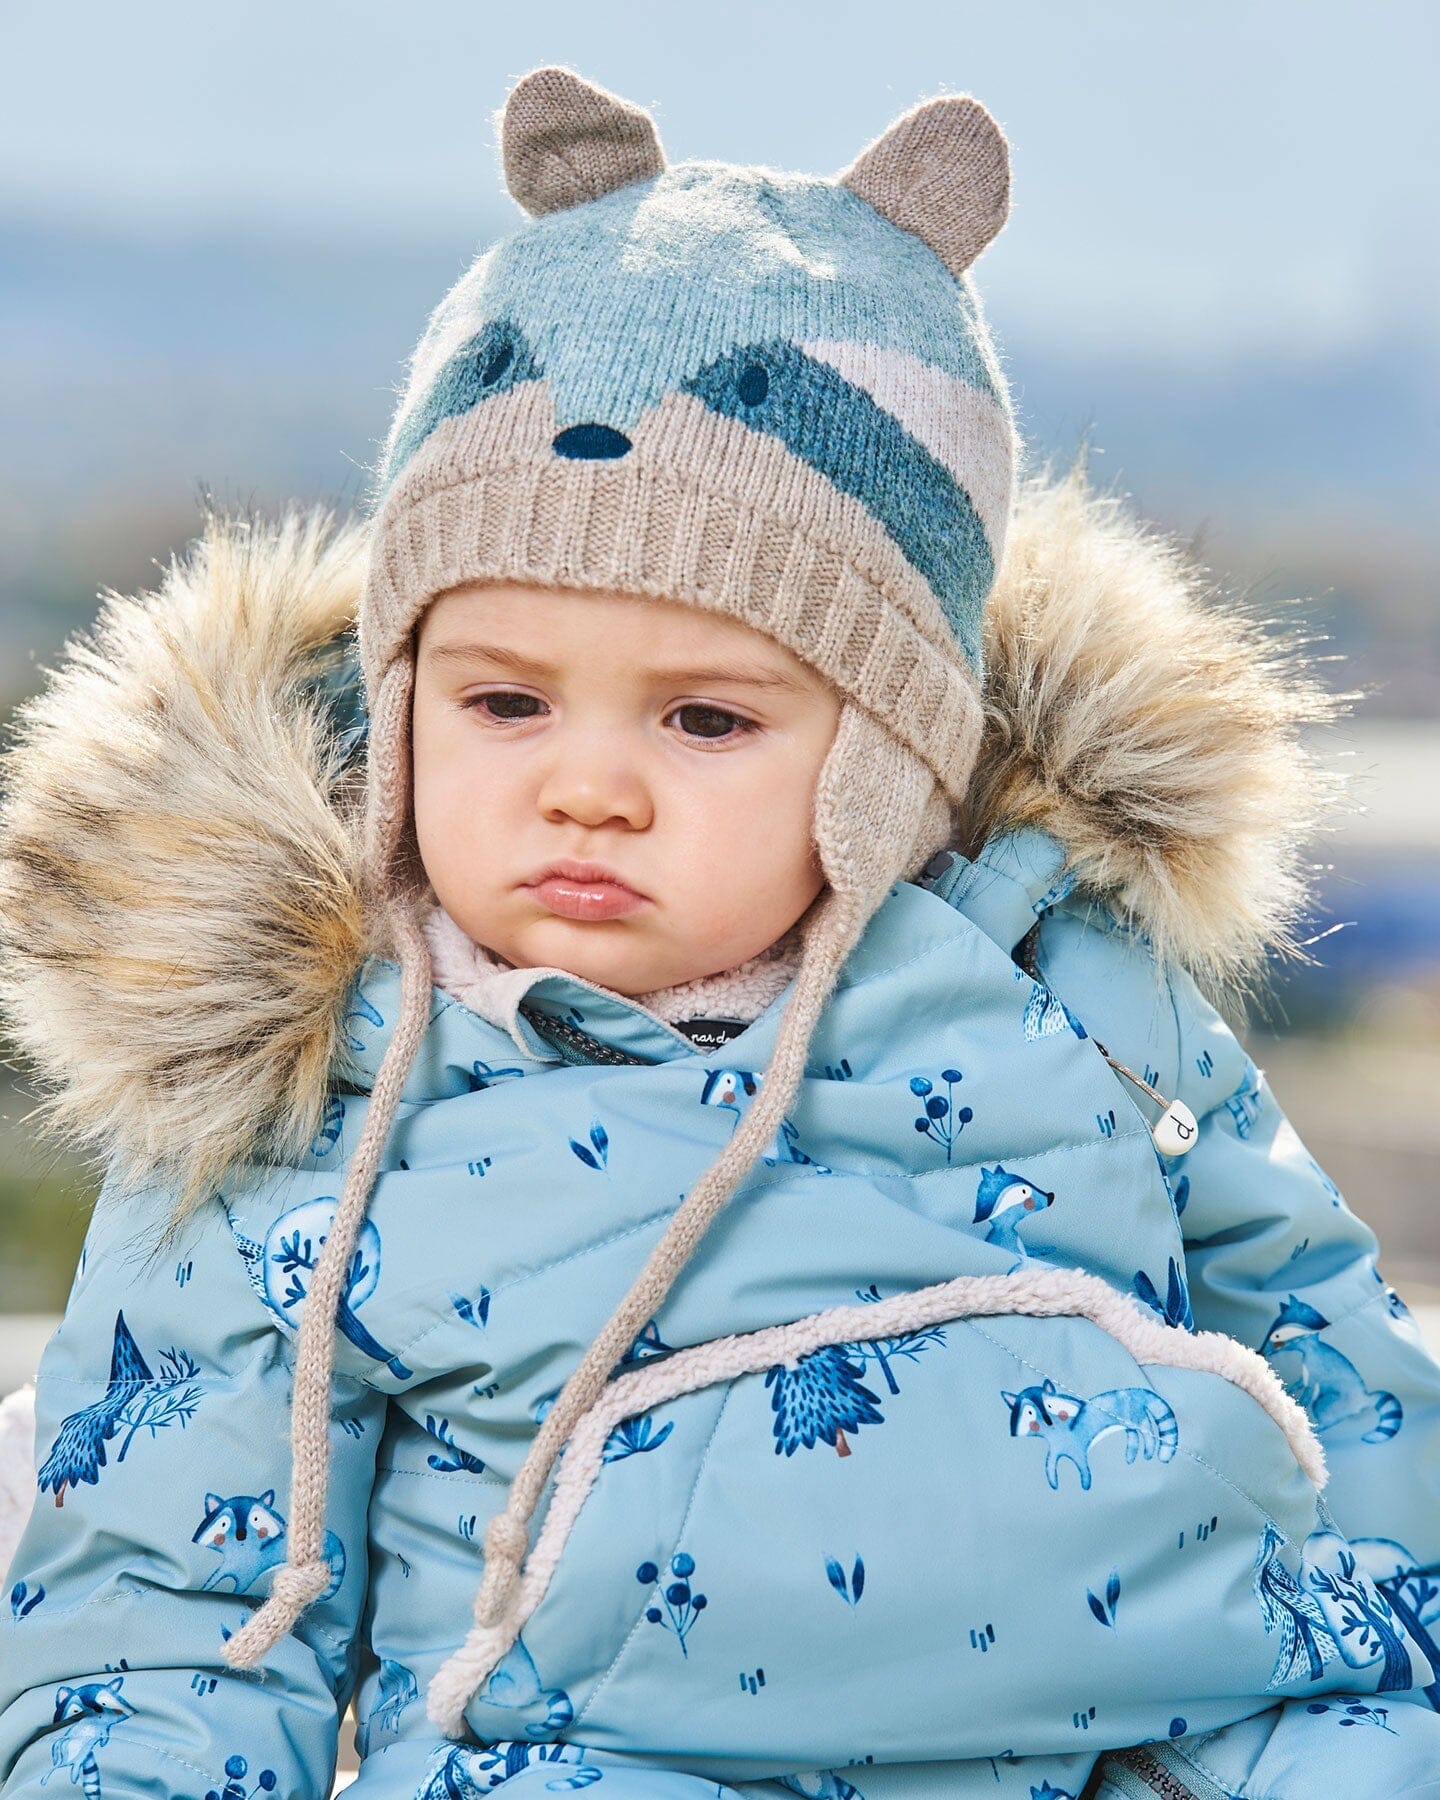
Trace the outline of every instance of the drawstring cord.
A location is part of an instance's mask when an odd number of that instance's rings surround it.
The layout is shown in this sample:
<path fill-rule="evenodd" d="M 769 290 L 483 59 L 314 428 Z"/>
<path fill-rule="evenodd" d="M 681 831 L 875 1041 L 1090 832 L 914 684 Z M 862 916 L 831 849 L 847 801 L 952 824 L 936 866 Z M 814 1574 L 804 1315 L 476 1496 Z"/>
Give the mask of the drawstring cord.
<path fill-rule="evenodd" d="M 428 1024 L 431 989 L 428 948 L 412 907 L 391 888 L 389 911 L 402 973 L 399 1019 L 374 1081 L 367 1115 L 302 1308 L 295 1365 L 291 1421 L 292 1470 L 287 1564 L 277 1572 L 268 1598 L 223 1645 L 224 1660 L 233 1668 L 252 1668 L 291 1630 L 302 1613 L 328 1586 L 333 1574 L 322 1555 L 329 1462 L 330 1405 L 337 1315 L 346 1278 L 404 1083 Z M 402 659 L 386 671 L 372 715 L 371 740 L 393 745 L 401 720 L 408 720 L 411 670 Z M 379 775 L 380 819 L 400 817 L 407 774 L 382 766 Z"/>
<path fill-rule="evenodd" d="M 485 1563 L 466 1640 L 430 1681 L 427 1696 L 428 1716 L 449 1737 L 464 1730 L 464 1711 L 474 1691 L 517 1637 L 521 1566 L 529 1546 L 528 1525 L 557 1456 L 579 1420 L 601 1395 L 616 1365 L 647 1320 L 653 1316 L 736 1183 L 777 1130 L 803 1076 L 805 1049 L 824 1001 L 867 916 L 859 894 L 830 892 L 796 977 L 796 987 L 783 1018 L 764 1081 L 734 1135 L 687 1196 L 631 1286 L 559 1392 L 511 1484 L 505 1508 L 491 1519 L 484 1535 Z"/>

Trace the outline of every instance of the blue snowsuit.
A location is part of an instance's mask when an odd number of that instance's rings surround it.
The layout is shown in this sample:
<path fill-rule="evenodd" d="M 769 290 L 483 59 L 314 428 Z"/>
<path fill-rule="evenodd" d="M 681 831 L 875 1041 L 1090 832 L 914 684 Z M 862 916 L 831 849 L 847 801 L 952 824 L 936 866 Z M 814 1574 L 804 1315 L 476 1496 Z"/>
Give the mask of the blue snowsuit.
<path fill-rule="evenodd" d="M 103 1186 L 65 1313 L 38 1371 L 37 1499 L 0 1608 L 0 1773 L 7 1800 L 326 1795 L 345 1704 L 357 1702 L 363 1800 L 603 1786 L 613 1800 L 1145 1796 L 1369 1800 L 1440 1791 L 1440 1370 L 1376 1265 L 1376 1242 L 1302 1145 L 1251 1059 L 1198 987 L 1099 895 L 1072 886 L 1058 837 L 1030 827 L 892 888 L 852 953 L 815 1032 L 797 1101 L 635 1342 L 555 1467 L 531 1543 L 562 1533 L 548 1585 L 468 1709 L 466 1741 L 445 1741 L 426 1717 L 425 1688 L 468 1630 L 485 1527 L 559 1388 L 757 1092 L 787 997 L 708 1053 L 635 1002 L 568 975 L 536 974 L 510 1034 L 436 989 L 338 1313 L 324 1594 L 256 1672 L 234 1672 L 220 1653 L 286 1559 L 293 1349 L 309 1281 L 398 1009 L 397 965 L 373 952 L 335 990 L 347 1058 L 309 1149 L 217 1182 L 176 1236 L 160 1240 L 175 1197 L 165 1184 Z M 6 908 L 25 919 L 34 1044 L 85 1022 L 60 1059 L 111 1137 L 147 1106 L 192 1134 L 234 1126 L 225 1104 L 323 986 L 315 964 L 353 909 L 328 794 L 292 796 L 310 758 L 287 659 L 340 629 L 356 589 L 292 538 L 275 539 L 279 571 L 223 554 L 103 646 L 108 686 L 83 669 L 53 707 L 1 860 Z M 1161 1157 L 1150 1131 L 1160 1109 L 1109 1058 L 1193 1109 L 1200 1129 L 1187 1154 Z M 260 598 L 295 615 L 272 639 L 289 673 L 252 693 Z M 353 691 L 325 679 L 306 691 L 354 736 Z M 300 969 L 282 996 L 266 971 Z"/>
<path fill-rule="evenodd" d="M 332 1776 L 339 1707 L 358 1682 L 363 1796 L 467 1794 L 503 1781 L 675 1797 L 729 1788 L 834 1795 L 1079 1794 L 1103 1748 L 1154 1738 L 1197 1793 L 1313 1794 L 1316 1766 L 1334 1794 L 1440 1793 L 1439 1371 L 1374 1263 L 1374 1241 L 1301 1146 L 1240 1044 L 1187 980 L 1158 988 L 1140 944 L 1054 885 L 1060 847 L 1031 830 L 954 861 L 932 888 L 899 882 L 872 920 L 817 1031 L 802 1099 L 626 1360 L 635 1369 L 704 1341 L 1023 1262 L 1093 1271 L 1183 1329 L 1221 1330 L 1270 1356 L 1309 1410 L 1332 1472 L 1323 1502 L 1271 1415 L 1224 1375 L 1137 1360 L 1100 1326 L 1076 1317 L 955 1319 L 897 1336 L 855 1336 L 800 1360 L 693 1390 L 615 1426 L 547 1597 L 467 1716 L 476 1744 L 439 1743 L 422 1705 L 425 1682 L 465 1632 L 482 1531 L 544 1410 L 691 1181 L 734 1127 L 746 1090 L 716 1070 L 763 1071 L 783 997 L 724 1049 L 703 1056 L 632 1003 L 565 976 L 535 982 L 527 1050 L 438 990 L 341 1313 L 333 1440 L 331 1588 L 258 1678 L 227 1671 L 217 1655 L 283 1554 L 290 1353 L 308 1276 L 367 1097 L 341 1093 L 308 1158 L 204 1204 L 163 1264 L 138 1254 L 136 1209 L 100 1201 L 67 1311 L 39 1372 L 39 1501 L 17 1556 L 0 1678 L 0 1754 L 13 1800 L 62 1774 L 96 1800 L 135 1794 L 322 1794 Z M 1096 1039 L 1200 1118 L 1199 1143 L 1182 1159 L 1157 1156 L 1145 1107 L 1096 1049 Z M 347 1025 L 373 1075 L 397 1001 L 394 964 L 376 956 L 355 991 Z M 635 1061 L 604 1063 L 545 1034 L 554 1018 Z"/>

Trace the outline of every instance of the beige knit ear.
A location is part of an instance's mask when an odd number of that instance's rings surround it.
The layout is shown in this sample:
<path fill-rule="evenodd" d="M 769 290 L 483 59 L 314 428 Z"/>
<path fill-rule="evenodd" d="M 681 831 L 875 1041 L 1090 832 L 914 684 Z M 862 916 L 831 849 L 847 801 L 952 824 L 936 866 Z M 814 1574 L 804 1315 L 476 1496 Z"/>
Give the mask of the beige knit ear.
<path fill-rule="evenodd" d="M 850 700 L 841 709 L 835 736 L 816 782 L 813 829 L 822 870 L 835 893 L 856 899 L 865 918 L 881 903 L 890 885 L 912 866 L 918 841 L 937 828 L 943 812 L 948 818 L 948 807 L 934 800 L 938 787 L 932 772 L 866 710 Z"/>
<path fill-rule="evenodd" d="M 552 65 L 530 70 L 513 88 L 496 120 L 504 177 L 512 197 L 527 214 L 537 216 L 567 209 L 635 182 L 656 177 L 668 166 L 654 122 L 647 111 L 588 81 L 564 66 Z"/>
<path fill-rule="evenodd" d="M 947 95 L 921 102 L 897 119 L 844 170 L 833 177 L 896 224 L 928 242 L 957 279 L 998 233 L 1008 217 L 1010 189 L 1008 145 L 992 114 L 972 97 Z"/>

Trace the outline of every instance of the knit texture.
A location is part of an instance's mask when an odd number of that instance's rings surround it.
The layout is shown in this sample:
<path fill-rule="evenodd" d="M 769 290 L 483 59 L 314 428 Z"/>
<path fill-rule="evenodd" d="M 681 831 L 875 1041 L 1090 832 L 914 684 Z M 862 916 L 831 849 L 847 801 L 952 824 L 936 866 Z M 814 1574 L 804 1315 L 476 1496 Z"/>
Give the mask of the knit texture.
<path fill-rule="evenodd" d="M 752 1022 L 785 990 L 798 967 L 803 941 L 801 930 L 794 926 L 768 948 L 730 969 L 631 997 L 660 1022 L 676 1025 L 700 1017 Z M 479 943 L 474 942 L 437 901 L 421 915 L 435 984 L 501 1030 L 510 1031 L 522 1052 L 528 1046 L 515 1027 L 515 1004 L 536 977 L 536 968 L 517 967 Z"/>
<path fill-rule="evenodd" d="M 233 1667 L 257 1664 L 320 1590 L 336 1306 L 402 1087 L 426 1026 L 434 970 L 422 916 L 427 885 L 410 807 L 414 629 L 426 606 L 449 587 L 487 579 L 647 596 L 731 617 L 769 635 L 827 678 L 843 697 L 836 733 L 816 783 L 812 836 L 827 885 L 804 915 L 801 950 L 763 1084 L 732 1137 L 684 1198 L 626 1294 L 559 1390 L 487 1531 L 471 1636 L 431 1682 L 428 1716 L 447 1733 L 461 1730 L 470 1670 L 515 1614 L 531 1520 L 557 1456 L 741 1179 L 776 1132 L 800 1083 L 813 1030 L 848 956 L 895 878 L 913 876 L 948 839 L 980 746 L 983 612 L 1003 553 L 1017 460 L 1011 408 L 968 269 L 1008 211 L 1008 152 L 998 126 L 973 98 L 944 96 L 910 109 L 833 180 L 713 162 L 667 163 L 649 115 L 562 68 L 539 68 L 520 80 L 499 119 L 505 179 L 531 221 L 482 255 L 435 311 L 415 354 L 378 471 L 371 553 L 357 628 L 369 715 L 364 824 L 365 879 L 392 928 L 403 1002 L 302 1315 L 294 1392 L 289 1565 L 265 1603 L 224 1649 Z"/>

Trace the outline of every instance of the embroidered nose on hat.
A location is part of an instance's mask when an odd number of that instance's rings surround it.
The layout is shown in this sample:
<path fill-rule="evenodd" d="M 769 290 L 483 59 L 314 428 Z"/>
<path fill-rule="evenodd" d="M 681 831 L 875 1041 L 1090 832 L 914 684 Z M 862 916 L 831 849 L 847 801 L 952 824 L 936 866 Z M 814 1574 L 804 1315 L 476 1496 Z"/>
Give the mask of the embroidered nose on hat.
<path fill-rule="evenodd" d="M 472 1630 L 428 1688 L 429 1718 L 457 1735 L 471 1693 L 514 1639 L 529 1525 L 556 1457 L 744 1174 L 770 1141 L 800 1087 L 811 1033 L 847 957 L 894 879 L 916 873 L 945 841 L 979 750 L 983 610 L 1004 548 L 1017 444 L 1007 391 L 968 268 L 1006 220 L 1009 153 L 995 120 L 970 96 L 941 96 L 912 107 L 833 179 L 708 160 L 667 164 L 651 115 L 562 67 L 540 67 L 515 85 L 498 120 L 504 178 L 527 223 L 482 254 L 437 307 L 418 346 L 376 473 L 371 561 L 357 625 L 368 707 L 365 857 L 402 972 L 401 1007 L 302 1315 L 294 1391 L 289 1559 L 266 1602 L 224 1647 L 231 1666 L 253 1667 L 322 1591 L 330 1378 L 338 1301 L 404 1082 L 428 1021 L 432 971 L 416 905 L 425 885 L 408 802 L 414 624 L 446 588 L 484 579 L 640 594 L 729 616 L 770 635 L 831 681 L 845 700 L 817 785 L 812 829 L 827 888 L 806 915 L 803 950 L 762 1085 L 732 1137 L 687 1193 L 626 1294 L 559 1391 L 489 1528 Z"/>

